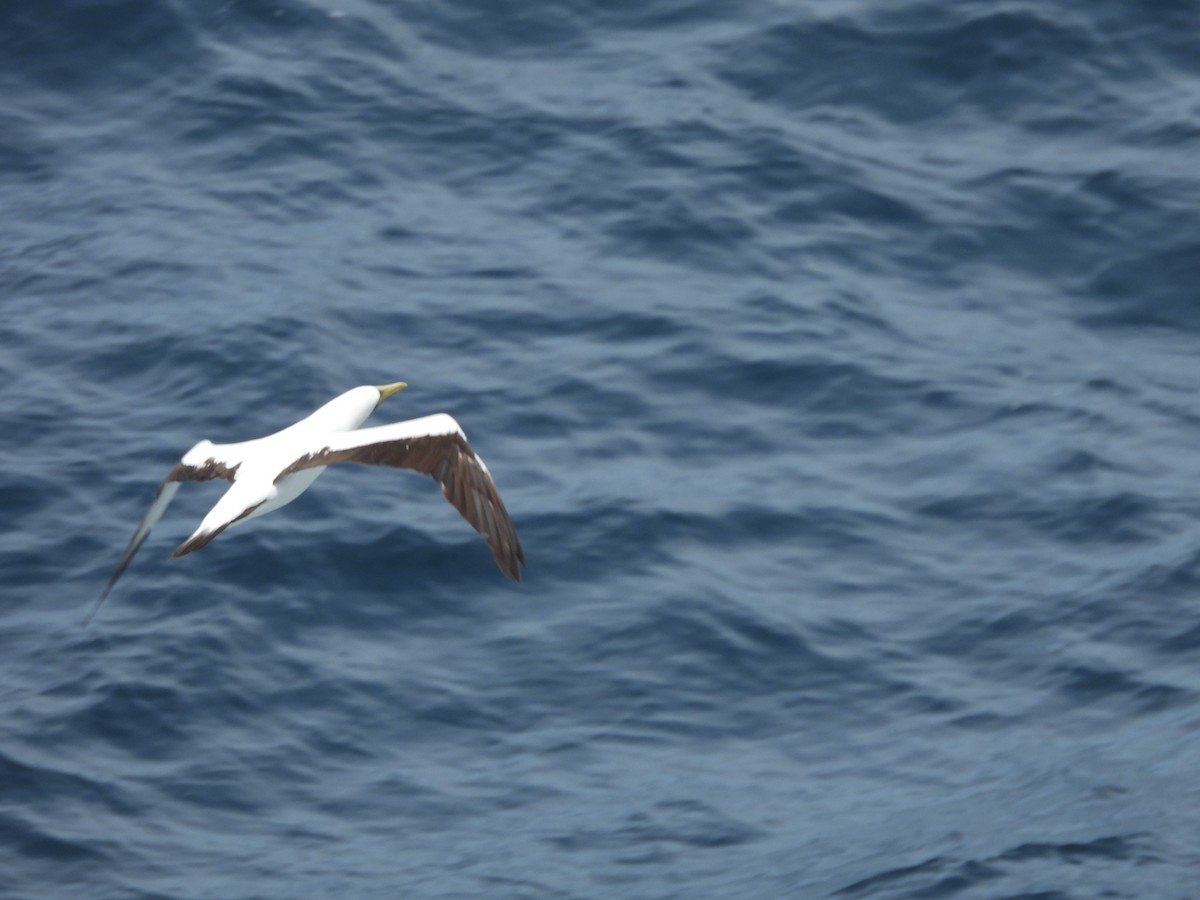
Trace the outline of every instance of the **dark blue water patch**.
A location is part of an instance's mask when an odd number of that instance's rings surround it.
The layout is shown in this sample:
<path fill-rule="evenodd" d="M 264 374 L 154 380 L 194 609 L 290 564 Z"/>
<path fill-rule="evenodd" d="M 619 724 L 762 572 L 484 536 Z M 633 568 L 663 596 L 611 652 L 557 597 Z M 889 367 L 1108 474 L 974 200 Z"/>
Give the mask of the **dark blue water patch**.
<path fill-rule="evenodd" d="M 899 33 L 908 40 L 897 40 L 897 35 L 863 28 L 844 20 L 817 20 L 797 16 L 797 20 L 764 28 L 720 47 L 719 75 L 752 99 L 793 110 L 824 106 L 844 108 L 862 104 L 899 122 L 918 122 L 943 112 L 959 99 L 962 89 L 961 82 L 915 77 L 920 62 L 911 58 L 930 36 Z"/>
<path fill-rule="evenodd" d="M 302 50 L 305 38 L 320 32 L 337 28 L 340 19 L 332 14 L 333 10 L 293 0 L 270 2 L 263 0 L 233 0 L 219 5 L 201 7 L 191 12 L 197 22 L 223 41 L 234 42 L 261 40 L 268 45 L 272 43 L 283 45 L 290 42 Z"/>
<path fill-rule="evenodd" d="M 1089 666 L 1062 666 L 1052 674 L 1068 700 L 1077 707 L 1098 703 L 1120 702 L 1129 706 L 1133 714 L 1157 713 L 1179 706 L 1195 704 L 1195 691 L 1168 684 L 1145 684 L 1126 672 L 1112 669 L 1100 669 Z"/>
<path fill-rule="evenodd" d="M 600 849 L 618 854 L 623 863 L 656 862 L 673 845 L 680 845 L 684 848 L 708 849 L 740 845 L 759 837 L 759 831 L 752 826 L 726 816 L 707 804 L 693 801 L 676 801 L 655 804 L 651 811 L 631 814 L 619 827 L 609 830 L 581 829 L 549 839 L 556 846 L 569 852 L 587 849 Z"/>
<path fill-rule="evenodd" d="M 833 896 L 885 898 L 916 897 L 951 897 L 967 892 L 974 894 L 986 886 L 989 892 L 1003 891 L 1003 896 L 1030 898 L 1069 898 L 1075 894 L 1052 888 L 1046 890 L 1044 878 L 1038 878 L 1039 863 L 1049 860 L 1076 865 L 1089 861 L 1100 861 L 1111 866 L 1130 867 L 1131 873 L 1139 866 L 1152 865 L 1160 860 L 1145 846 L 1145 835 L 1135 834 L 1105 836 L 1089 841 L 1022 844 L 983 859 L 964 859 L 953 857 L 933 857 L 914 864 L 881 872 L 837 890 Z"/>
<path fill-rule="evenodd" d="M 689 325 L 676 317 L 650 311 L 610 313 L 589 318 L 579 331 L 595 338 L 610 341 L 623 346 L 649 341 L 658 341 L 668 338 L 676 338 L 688 332 Z"/>
<path fill-rule="evenodd" d="M 1200 329 L 1200 314 L 1194 302 L 1194 285 L 1200 276 L 1200 245 L 1185 241 L 1157 247 L 1127 250 L 1103 265 L 1087 284 L 1087 295 L 1096 299 L 1100 308 L 1083 316 L 1083 322 L 1102 328 L 1139 327 L 1160 327 L 1195 333 Z"/>
<path fill-rule="evenodd" d="M 612 252 L 624 255 L 647 255 L 676 264 L 695 266 L 731 273 L 765 270 L 753 265 L 755 254 L 754 229 L 732 216 L 714 215 L 712 210 L 693 207 L 664 191 L 648 189 L 641 192 L 637 210 L 631 215 L 618 217 L 608 228 Z"/>
<path fill-rule="evenodd" d="M 247 789 L 236 776 L 235 769 L 219 764 L 205 763 L 190 768 L 185 777 L 177 776 L 162 784 L 160 790 L 163 801 L 191 809 L 195 813 L 203 813 L 206 809 L 222 816 L 235 817 L 261 815 L 269 806 L 270 798 L 260 790 Z M 285 775 L 291 774 L 283 770 L 280 774 Z"/>
<path fill-rule="evenodd" d="M 1126 574 L 1121 589 L 1123 594 L 1177 599 L 1190 596 L 1200 589 L 1200 551 L 1189 550 L 1172 561 L 1150 563 Z"/>
<path fill-rule="evenodd" d="M 172 758 L 179 751 L 187 736 L 183 726 L 189 701 L 187 695 L 170 687 L 133 683 L 112 685 L 82 714 L 73 717 L 73 728 L 110 747 L 131 749 L 148 760 Z"/>
<path fill-rule="evenodd" d="M 666 513 L 656 514 L 623 505 L 612 505 L 602 508 L 589 503 L 590 512 L 588 528 L 579 528 L 574 516 L 567 513 L 526 517 L 523 530 L 533 535 L 553 535 L 554 551 L 538 560 L 537 564 L 544 577 L 585 581 L 613 568 L 622 572 L 637 572 L 653 566 L 662 559 L 663 544 L 670 538 L 660 534 L 657 527 L 664 519 L 678 521 L 688 519 Z M 530 546 L 537 546 L 541 541 L 530 541 Z"/>
<path fill-rule="evenodd" d="M 24 245 L 20 254 L 14 254 L 11 264 L 0 275 L 0 284 L 11 299 L 25 299 L 32 296 L 41 299 L 104 293 L 104 280 L 101 274 L 80 265 L 77 255 L 87 253 L 86 239 L 79 235 L 72 234 L 47 242 L 35 242 Z"/>
<path fill-rule="evenodd" d="M 840 100 L 841 84 L 853 91 L 852 73 L 847 70 L 854 60 L 867 54 L 872 42 L 863 32 L 843 24 L 823 22 L 804 22 L 772 26 L 739 40 L 736 47 L 724 47 L 721 56 L 728 60 L 721 76 L 756 100 L 782 103 L 788 106 L 811 104 Z M 786 72 L 789 77 L 779 78 L 779 72 Z"/>
<path fill-rule="evenodd" d="M 434 45 L 485 56 L 506 58 L 551 57 L 581 52 L 589 43 L 585 21 L 578 13 L 579 3 L 532 7 L 508 0 L 497 4 L 486 3 L 481 0 L 458 0 L 452 3 L 427 10 L 414 21 L 423 38 Z"/>
<path fill-rule="evenodd" d="M 58 148 L 51 142 L 40 136 L 33 124 L 38 117 L 21 116 L 8 111 L 0 114 L 0 180 L 14 179 L 25 183 L 46 181 L 54 175 L 60 163 Z"/>
<path fill-rule="evenodd" d="M 690 548 L 729 550 L 784 544 L 802 539 L 822 545 L 870 544 L 871 518 L 817 507 L 794 510 L 744 504 L 728 508 L 720 516 L 649 507 L 637 501 L 601 508 L 594 500 L 589 502 L 591 513 L 585 525 L 566 516 L 525 515 L 521 519 L 521 533 L 531 565 L 530 578 L 586 582 L 609 566 L 624 572 L 639 572 L 676 559 Z M 432 548 L 422 551 L 436 559 L 442 554 Z"/>
<path fill-rule="evenodd" d="M 601 706 L 616 717 L 611 737 L 670 742 L 673 734 L 688 734 L 694 739 L 721 739 L 721 735 L 786 734 L 801 740 L 816 718 L 856 715 L 848 708 L 827 704 L 826 686 L 836 684 L 843 698 L 855 697 L 855 707 L 892 704 L 909 693 L 908 685 L 885 678 L 862 659 L 844 659 L 818 651 L 793 625 L 763 620 L 703 592 L 680 595 L 618 628 L 577 635 L 569 658 L 580 660 L 573 683 L 561 685 L 585 707 Z M 810 740 L 825 739 L 814 732 Z"/>
<path fill-rule="evenodd" d="M 1018 609 L 1005 612 L 997 612 L 984 618 L 950 623 L 923 641 L 922 646 L 926 651 L 953 656 L 969 656 L 976 659 L 1001 658 L 1007 651 L 1008 646 L 1032 639 L 1046 624 L 1044 618 L 1025 610 Z"/>
<path fill-rule="evenodd" d="M 122 801 L 119 794 L 97 785 L 91 780 L 81 775 L 59 771 L 48 765 L 35 765 L 21 762 L 6 755 L 0 755 L 0 780 L 6 787 L 6 795 L 15 802 L 30 808 L 36 808 L 58 796 L 69 795 L 95 803 L 110 812 L 124 814 L 132 812 L 130 806 Z M 86 853 L 86 848 L 74 847 L 71 852 L 78 854 Z M 19 830 L 8 833 L 16 834 Z"/>
<path fill-rule="evenodd" d="M 515 310 L 502 307 L 462 311 L 448 310 L 433 323 L 426 317 L 416 317 L 424 321 L 409 321 L 409 315 L 399 311 L 380 317 L 380 324 L 395 322 L 398 327 L 420 339 L 437 335 L 448 347 L 459 348 L 465 347 L 473 330 L 481 326 L 498 332 L 511 330 L 525 336 L 526 342 L 541 339 L 551 344 L 565 339 L 580 338 L 613 344 L 620 352 L 617 358 L 604 353 L 605 366 L 627 367 L 631 375 L 645 370 L 641 359 L 655 357 L 659 349 L 675 340 L 697 333 L 698 329 L 688 319 L 673 315 L 662 315 L 643 310 L 623 310 L 616 312 L 606 308 L 590 308 L 580 305 L 568 319 L 535 310 Z M 572 308 L 573 297 L 547 296 L 547 302 Z M 578 367 L 579 378 L 589 375 L 591 371 L 586 364 Z M 546 372 L 546 378 L 561 377 L 560 371 Z M 576 393 L 570 396 L 571 401 L 587 400 Z"/>
<path fill-rule="evenodd" d="M 785 433 L 817 437 L 858 438 L 901 433 L 915 423 L 931 431 L 943 426 L 938 423 L 961 422 L 965 414 L 974 415 L 975 404 L 952 389 L 886 371 L 888 367 L 868 367 L 852 361 L 833 362 L 824 355 L 789 352 L 786 346 L 752 360 L 701 348 L 694 342 L 680 342 L 656 364 L 658 379 L 674 386 L 677 390 L 702 397 L 701 404 L 716 397 L 733 409 L 755 406 L 789 412 L 795 425 Z M 850 410 L 870 409 L 868 417 L 846 413 Z"/>
<path fill-rule="evenodd" d="M 856 386 L 865 394 L 875 394 L 899 386 L 895 381 L 853 365 L 830 365 L 825 360 L 797 358 L 793 355 L 749 361 L 739 356 L 718 356 L 704 352 L 694 342 L 676 346 L 673 356 L 686 361 L 678 372 L 664 367 L 662 375 L 682 385 L 693 385 L 707 392 L 717 392 L 744 402 L 768 404 L 787 404 L 796 409 L 806 398 L 809 403 L 819 403 L 821 399 L 838 390 L 853 390 Z"/>
<path fill-rule="evenodd" d="M 919 72 L 945 84 L 961 86 L 963 95 L 959 102 L 977 104 L 990 113 L 1002 114 L 1025 108 L 1031 98 L 1038 96 L 1041 84 L 1054 83 L 1085 91 L 1092 88 L 1092 79 L 1084 67 L 1085 61 L 1094 56 L 1097 45 L 1088 32 L 1066 17 L 1061 21 L 1026 10 L 1019 12 L 1002 11 L 976 16 L 921 36 L 923 51 L 916 54 L 915 63 Z"/>
<path fill-rule="evenodd" d="M 1118 467 L 1106 460 L 1098 454 L 1084 450 L 1064 450 L 1048 463 L 1048 467 L 1054 474 L 1076 478 L 1110 472 L 1118 471 Z"/>
<path fill-rule="evenodd" d="M 942 867 L 943 861 L 939 858 L 933 858 L 909 866 L 901 867 L 874 875 L 840 889 L 836 892 L 835 896 L 873 895 L 877 888 L 887 886 L 898 881 L 915 877 L 920 878 L 937 871 Z"/>
<path fill-rule="evenodd" d="M 563 406 L 559 421 L 567 427 L 585 427 L 600 422 L 613 422 L 644 413 L 652 404 L 652 398 L 645 398 L 638 390 L 620 389 L 596 383 L 594 376 L 582 374 L 559 378 L 554 390 L 557 399 Z"/>
<path fill-rule="evenodd" d="M 1200 658 L 1200 624 L 1194 625 L 1184 623 L 1175 633 L 1161 639 L 1158 648 L 1160 652 L 1174 654 L 1194 658 Z"/>
<path fill-rule="evenodd" d="M 62 488 L 54 481 L 46 479 L 32 481 L 28 479 L 17 480 L 5 479 L 0 481 L 0 506 L 8 510 L 10 515 L 21 516 L 32 514 L 54 502 L 56 493 L 61 494 Z M 4 456 L 0 454 L 0 462 L 4 461 Z"/>
<path fill-rule="evenodd" d="M 762 97 L 797 105 L 823 104 L 840 107 L 858 103 L 900 122 L 920 122 L 946 113 L 959 114 L 965 108 L 977 107 L 990 115 L 1021 115 L 1043 99 L 1042 85 L 1054 84 L 1076 99 L 1097 94 L 1097 68 L 1114 66 L 1112 50 L 1074 17 L 1012 10 L 961 10 L 951 15 L 936 5 L 910 5 L 904 9 L 880 10 L 869 24 L 853 20 L 797 21 L 765 30 L 753 38 L 757 53 L 738 53 L 739 60 L 757 60 L 765 74 L 757 78 L 752 67 L 743 62 L 744 72 L 728 71 L 728 77 Z M 1127 77 L 1140 74 L 1132 54 L 1120 62 Z M 774 88 L 767 73 L 782 70 L 792 73 L 791 79 L 777 79 Z"/>
<path fill-rule="evenodd" d="M 499 575 L 485 544 L 463 522 L 461 539 L 434 538 L 426 531 L 398 524 L 360 521 L 351 510 L 340 509 L 321 515 L 319 528 L 306 528 L 294 534 L 243 534 L 230 537 L 244 541 L 242 548 L 225 548 L 217 559 L 197 564 L 196 578 L 216 575 L 222 582 L 252 589 L 257 585 L 270 586 L 270 591 L 252 606 L 273 620 L 277 616 L 270 611 L 282 601 L 297 624 L 283 624 L 289 633 L 299 626 L 340 624 L 346 627 L 368 628 L 382 625 L 399 614 L 416 623 L 427 617 L 467 616 L 471 608 L 460 599 L 496 587 Z M 407 493 L 423 505 L 445 503 L 432 482 L 425 491 Z M 537 531 L 522 522 L 523 543 L 534 548 Z M 354 572 L 350 579 L 332 576 L 344 567 Z M 300 509 L 291 515 L 304 516 Z"/>
<path fill-rule="evenodd" d="M 1070 403 L 1028 399 L 1028 392 L 1020 392 L 1015 400 L 998 404 L 994 403 L 986 407 L 987 415 L 985 421 L 995 427 L 997 434 L 1007 434 L 1011 430 L 1019 430 L 1040 425 L 1046 426 L 1055 421 L 1066 431 L 1072 426 L 1099 431 L 1111 430 L 1113 426 L 1111 419 L 1105 414 L 1103 404 Z M 1088 384 L 1088 388 L 1099 393 L 1109 391 L 1111 386 L 1104 384 Z M 1017 376 L 1017 371 L 1003 371 L 1004 376 Z"/>
<path fill-rule="evenodd" d="M 1026 497 L 1010 492 L 981 494 L 963 494 L 934 500 L 915 509 L 918 514 L 965 524 L 984 530 L 999 528 L 1026 532 L 1030 538 L 1049 538 L 1069 543 L 1102 543 L 1119 544 L 1148 542 L 1166 533 L 1166 523 L 1160 509 L 1147 497 L 1124 494 L 1114 496 L 1092 495 L 1075 498 L 1049 494 L 1040 498 Z"/>
<path fill-rule="evenodd" d="M 999 855 L 1000 860 L 1018 862 L 1028 860 L 1057 857 L 1076 863 L 1084 861 L 1089 857 L 1098 857 L 1117 860 L 1129 860 L 1147 856 L 1145 849 L 1139 849 L 1139 845 L 1144 839 L 1146 835 L 1136 835 L 1104 837 L 1084 842 L 1071 842 L 1059 844 L 1033 843 L 1023 844 Z"/>
<path fill-rule="evenodd" d="M 218 78 L 196 99 L 191 107 L 178 113 L 183 129 L 179 136 L 184 143 L 206 144 L 218 140 L 236 148 L 243 161 L 225 159 L 236 168 L 243 168 L 255 162 L 268 161 L 273 165 L 286 161 L 283 143 L 286 135 L 294 136 L 297 155 L 317 154 L 322 148 L 313 135 L 306 133 L 301 120 L 318 108 L 317 100 L 299 84 L 258 75 L 231 75 Z M 275 139 L 276 145 L 270 148 L 262 146 L 260 142 Z M 259 142 L 245 140 L 261 135 Z"/>
<path fill-rule="evenodd" d="M 111 384 L 124 384 L 129 398 L 172 397 L 172 426 L 188 421 L 193 428 L 222 429 L 210 437 L 216 441 L 245 440 L 285 425 L 287 417 L 316 408 L 330 388 L 316 392 L 310 379 L 275 379 L 281 365 L 293 361 L 301 346 L 316 339 L 317 329 L 313 322 L 296 316 L 266 316 L 248 328 L 241 323 L 210 323 L 205 327 L 184 333 L 158 324 L 104 323 L 106 338 L 91 354 L 87 367 Z M 136 428 L 142 433 L 152 433 L 156 425 L 152 418 L 141 419 L 142 409 L 133 405 L 132 416 L 124 420 L 124 427 Z M 188 369 L 194 364 L 211 376 L 200 380 Z M 272 386 L 268 392 L 259 387 L 264 382 Z M 190 444 L 174 449 L 181 455 Z M 248 416 L 254 425 L 241 424 Z"/>
<path fill-rule="evenodd" d="M 77 93 L 147 82 L 164 75 L 174 66 L 196 57 L 200 48 L 186 20 L 169 3 L 130 3 L 117 0 L 93 3 L 68 3 L 54 10 L 37 3 L 8 3 L 0 14 L 0 71 L 7 80 L 24 79 L 45 87 Z"/>
<path fill-rule="evenodd" d="M 103 854 L 86 845 L 56 837 L 26 823 L 16 822 L 5 823 L 0 819 L 0 825 L 9 835 L 17 835 L 5 856 L 10 853 L 24 862 L 51 863 L 56 866 L 69 867 L 77 863 L 90 861 L 99 863 L 103 861 Z M 19 891 L 8 895 L 14 897 L 21 896 Z M 13 859 L 12 864 L 17 865 L 17 861 Z"/>
<path fill-rule="evenodd" d="M 972 193 L 991 195 L 995 208 L 1012 210 L 1005 220 L 970 230 L 980 243 L 974 255 L 981 261 L 1017 265 L 1029 270 L 1068 278 L 1073 282 L 1078 276 L 1080 267 L 1087 265 L 1096 241 L 1120 241 L 1123 231 L 1110 202 L 1099 202 L 1082 184 L 1078 190 L 1064 190 L 1061 177 L 1047 172 L 1019 169 L 992 173 L 963 187 Z M 1128 216 L 1128 207 L 1122 204 L 1122 217 Z"/>
<path fill-rule="evenodd" d="M 669 32 L 714 25 L 719 29 L 727 23 L 736 20 L 736 16 L 730 16 L 728 8 L 717 0 L 701 0 L 695 3 L 684 0 L 655 0 L 645 3 L 634 0 L 618 0 L 618 2 L 589 5 L 589 16 L 608 27 L 624 30 L 635 35 L 659 29 Z"/>

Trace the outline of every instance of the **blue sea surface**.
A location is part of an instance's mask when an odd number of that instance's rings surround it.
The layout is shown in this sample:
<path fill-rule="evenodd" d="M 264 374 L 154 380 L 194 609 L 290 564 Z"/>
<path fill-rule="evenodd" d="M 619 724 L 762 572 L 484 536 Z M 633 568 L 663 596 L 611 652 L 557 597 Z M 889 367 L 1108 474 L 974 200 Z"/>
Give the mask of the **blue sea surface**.
<path fill-rule="evenodd" d="M 201 900 L 312 898 L 1111 898 L 1192 900 L 1200 890 L 1200 16 L 1190 2 L 925 0 L 386 3 L 379 0 L 13 0 L 0 5 L 0 640 L 0 897 Z M 186 486 L 90 627 L 82 624 L 164 474 L 196 440 L 238 441 L 278 430 L 352 385 L 406 380 L 411 388 L 381 406 L 372 424 L 448 411 L 491 468 L 527 552 L 526 581 L 513 585 L 429 479 L 387 468 L 333 467 L 303 498 L 178 560 L 166 558 L 221 494 L 222 482 Z"/>

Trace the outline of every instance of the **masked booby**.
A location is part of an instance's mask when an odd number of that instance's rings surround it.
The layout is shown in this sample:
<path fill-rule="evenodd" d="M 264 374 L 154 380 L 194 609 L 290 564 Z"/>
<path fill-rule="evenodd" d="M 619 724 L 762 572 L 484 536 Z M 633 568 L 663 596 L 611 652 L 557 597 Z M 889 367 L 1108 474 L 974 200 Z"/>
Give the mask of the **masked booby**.
<path fill-rule="evenodd" d="M 447 499 L 485 539 L 502 573 L 520 582 L 524 555 L 511 521 L 484 461 L 475 453 L 458 423 L 448 414 L 436 414 L 397 423 L 368 428 L 358 428 L 382 401 L 408 386 L 399 382 L 380 386 L 359 386 L 334 398 L 307 417 L 271 435 L 241 443 L 216 444 L 204 439 L 187 452 L 159 485 L 155 499 L 135 531 L 116 568 L 87 620 L 92 618 L 185 481 L 224 479 L 232 484 L 190 536 L 170 555 L 175 558 L 202 548 L 229 527 L 283 507 L 301 495 L 330 464 L 353 462 L 410 469 L 433 477 Z"/>

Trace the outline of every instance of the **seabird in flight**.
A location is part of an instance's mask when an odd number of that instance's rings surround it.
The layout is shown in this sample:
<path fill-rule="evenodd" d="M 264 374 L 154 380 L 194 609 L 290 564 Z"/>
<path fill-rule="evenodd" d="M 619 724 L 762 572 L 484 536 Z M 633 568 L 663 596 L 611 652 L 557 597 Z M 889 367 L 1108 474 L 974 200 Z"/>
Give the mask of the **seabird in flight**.
<path fill-rule="evenodd" d="M 525 555 L 487 467 L 471 447 L 458 423 L 448 414 L 437 414 L 378 427 L 358 428 L 382 401 L 406 387 L 404 382 L 385 385 L 357 387 L 333 399 L 302 420 L 271 435 L 240 443 L 216 444 L 204 439 L 187 452 L 159 485 L 155 500 L 141 521 L 109 581 L 86 621 L 90 621 L 176 494 L 182 482 L 223 478 L 232 484 L 188 539 L 170 555 L 177 558 L 201 548 L 230 526 L 283 507 L 301 495 L 330 464 L 353 462 L 410 469 L 432 476 L 448 500 L 485 539 L 502 573 L 519 582 Z"/>

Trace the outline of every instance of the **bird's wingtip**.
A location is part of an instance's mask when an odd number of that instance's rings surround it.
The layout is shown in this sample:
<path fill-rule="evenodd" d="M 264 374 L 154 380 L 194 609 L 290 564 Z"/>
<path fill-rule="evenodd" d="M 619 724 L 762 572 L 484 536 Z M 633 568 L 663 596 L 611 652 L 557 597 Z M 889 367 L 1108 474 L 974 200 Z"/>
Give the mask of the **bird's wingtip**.
<path fill-rule="evenodd" d="M 82 623 L 82 628 L 86 629 L 90 624 L 102 606 L 110 592 L 113 584 L 111 582 L 102 592 L 85 617 Z"/>
<path fill-rule="evenodd" d="M 209 531 L 199 530 L 182 543 L 170 554 L 170 558 L 177 558 L 195 551 L 205 546 L 226 529 L 231 522 Z"/>
<path fill-rule="evenodd" d="M 519 557 L 515 559 L 509 560 L 507 564 L 500 567 L 503 574 L 510 578 L 517 583 L 521 583 L 522 579 L 522 566 L 524 562 L 523 558 Z"/>

